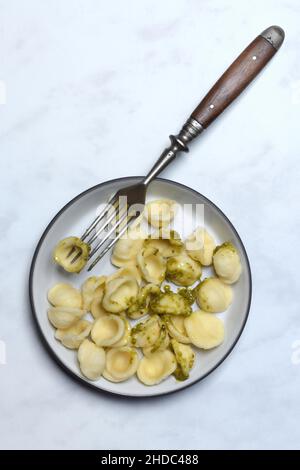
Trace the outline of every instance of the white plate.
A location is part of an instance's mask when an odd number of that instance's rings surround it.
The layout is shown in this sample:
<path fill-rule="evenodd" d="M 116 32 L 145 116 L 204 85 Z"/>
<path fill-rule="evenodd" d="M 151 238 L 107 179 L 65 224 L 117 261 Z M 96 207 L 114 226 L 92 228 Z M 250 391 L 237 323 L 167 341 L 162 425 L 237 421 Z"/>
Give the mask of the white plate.
<path fill-rule="evenodd" d="M 208 231 L 212 233 L 218 243 L 229 240 L 235 244 L 240 252 L 243 271 L 240 279 L 234 287 L 234 301 L 228 311 L 219 315 L 225 322 L 225 339 L 222 345 L 210 351 L 197 351 L 195 365 L 191 372 L 189 379 L 183 382 L 179 382 L 172 376 L 156 386 L 148 387 L 140 383 L 136 377 L 122 383 L 112 383 L 102 378 L 98 381 L 91 382 L 81 375 L 77 362 L 76 352 L 65 348 L 54 337 L 54 330 L 47 319 L 47 290 L 57 282 L 70 282 L 79 287 L 87 276 L 86 270 L 78 275 L 71 275 L 60 270 L 51 260 L 51 255 L 53 248 L 59 240 L 70 235 L 80 235 L 83 230 L 94 217 L 99 204 L 104 203 L 111 194 L 121 187 L 138 182 L 138 177 L 114 180 L 98 185 L 84 192 L 72 200 L 55 216 L 46 229 L 36 249 L 32 262 L 29 285 L 32 311 L 42 337 L 55 359 L 66 371 L 95 388 L 116 394 L 139 397 L 160 395 L 178 391 L 204 378 L 220 365 L 232 350 L 240 336 L 246 323 L 249 311 L 251 298 L 251 274 L 246 251 L 238 234 L 228 219 L 213 203 L 197 192 L 183 185 L 165 179 L 156 179 L 148 188 L 147 199 L 169 198 L 177 201 L 183 209 L 183 204 L 203 204 L 204 208 L 205 225 Z M 109 274 L 115 270 L 107 255 L 94 269 L 93 274 Z M 195 222 L 185 215 L 184 224 L 184 235 L 189 234 L 195 227 Z M 182 235 L 182 213 L 181 209 L 175 219 L 174 228 L 178 228 Z M 204 276 L 211 271 L 204 269 Z"/>

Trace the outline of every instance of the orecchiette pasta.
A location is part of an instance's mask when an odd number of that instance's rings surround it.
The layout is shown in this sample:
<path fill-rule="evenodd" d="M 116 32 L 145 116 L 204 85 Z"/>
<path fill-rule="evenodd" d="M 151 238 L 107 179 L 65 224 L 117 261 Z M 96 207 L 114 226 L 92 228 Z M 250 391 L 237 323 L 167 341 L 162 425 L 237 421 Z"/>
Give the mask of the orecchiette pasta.
<path fill-rule="evenodd" d="M 159 200 L 152 201 L 146 204 L 145 212 L 145 216 L 148 221 L 152 226 L 156 228 L 160 228 L 169 225 L 174 218 L 176 214 L 178 205 L 175 201 L 167 199 L 161 199 Z"/>
<path fill-rule="evenodd" d="M 232 301 L 233 295 L 232 290 L 230 286 L 225 284 L 217 278 L 207 278 L 199 284 L 199 285 L 196 289 L 196 299 L 198 304 L 201 309 L 207 312 L 213 313 L 217 313 L 225 311 L 230 305 Z"/>
<path fill-rule="evenodd" d="M 117 270 L 116 272 L 111 275 L 107 277 L 106 282 L 107 283 L 118 278 L 123 277 L 131 277 L 135 279 L 140 286 L 142 282 L 142 278 L 141 273 L 137 266 L 132 265 L 130 266 L 126 266 Z"/>
<path fill-rule="evenodd" d="M 119 268 L 107 276 L 91 276 L 86 279 L 80 290 L 67 283 L 56 284 L 48 291 L 48 299 L 51 306 L 48 310 L 49 321 L 56 328 L 55 337 L 66 348 L 78 350 L 77 356 L 81 373 L 90 380 L 97 380 L 101 377 L 114 383 L 123 382 L 136 374 L 139 380 L 147 386 L 155 385 L 173 375 L 169 380 L 188 380 L 195 361 L 195 347 L 206 350 L 219 346 L 224 340 L 224 323 L 214 313 L 221 313 L 229 307 L 233 298 L 233 291 L 230 284 L 236 283 L 241 274 L 241 259 L 236 247 L 229 241 L 217 247 L 211 234 L 203 227 L 197 228 L 183 243 L 178 233 L 169 227 L 176 214 L 177 202 L 167 199 L 148 202 L 146 209 L 130 226 L 126 235 L 116 243 L 111 255 L 111 263 Z M 68 272 L 79 272 L 85 264 L 90 252 L 89 246 L 76 237 L 70 237 L 61 241 L 56 247 L 53 254 L 54 260 Z M 213 264 L 216 277 L 208 277 L 201 282 L 202 270 Z M 139 320 L 143 317 L 147 318 L 132 325 L 129 320 Z M 193 311 L 192 307 L 196 302 L 201 310 Z M 142 230 L 146 225 L 148 233 L 155 232 L 148 236 Z M 145 219 L 157 230 L 152 229 L 145 223 Z M 164 284 L 165 280 L 169 281 L 174 286 Z M 92 314 L 95 323 L 88 321 Z M 81 255 L 72 263 L 76 254 Z"/>
<path fill-rule="evenodd" d="M 124 347 L 129 345 L 131 341 L 131 327 L 129 321 L 125 318 L 127 317 L 122 317 L 122 320 L 124 323 L 125 330 L 123 335 L 120 339 L 120 340 L 115 343 L 110 347 L 114 348 L 119 348 Z"/>
<path fill-rule="evenodd" d="M 102 303 L 102 299 L 99 298 L 101 297 L 95 297 L 91 305 L 91 312 L 94 318 L 96 319 L 109 314 L 110 312 L 107 311 L 103 308 Z"/>
<path fill-rule="evenodd" d="M 164 287 L 164 291 L 150 300 L 150 310 L 154 313 L 162 315 L 182 315 L 186 316 L 190 314 L 192 310 L 190 303 L 186 296 L 182 295 L 179 293 L 175 293 L 171 291 L 169 286 Z"/>
<path fill-rule="evenodd" d="M 139 309 L 131 308 L 136 305 L 134 303 L 127 311 L 127 315 L 130 319 L 135 320 L 137 320 L 143 318 L 148 313 L 143 309 Z"/>
<path fill-rule="evenodd" d="M 231 242 L 226 242 L 216 248 L 214 252 L 213 259 L 213 264 L 215 271 L 218 276 L 224 283 L 229 284 L 233 284 L 239 279 L 242 269 L 239 254 L 236 248 Z"/>
<path fill-rule="evenodd" d="M 173 230 L 165 229 L 161 229 L 161 230 L 153 234 L 144 241 L 144 247 L 152 247 L 158 250 L 161 255 L 165 258 L 169 258 L 170 257 L 175 256 L 181 253 L 183 249 L 183 244 L 177 232 Z"/>
<path fill-rule="evenodd" d="M 173 339 L 172 338 L 171 343 L 177 362 L 177 367 L 174 374 L 177 380 L 186 380 L 189 376 L 190 371 L 194 365 L 195 359 L 195 353 L 189 345 L 179 343 L 177 340 Z"/>
<path fill-rule="evenodd" d="M 121 379 L 117 379 L 110 374 L 107 370 L 108 369 L 104 369 L 103 373 L 102 374 L 105 379 L 109 381 L 114 383 L 118 383 L 124 381 Z"/>
<path fill-rule="evenodd" d="M 60 329 L 66 329 L 74 325 L 77 321 L 81 319 L 86 312 L 83 310 L 77 308 L 67 307 L 53 307 L 48 309 L 48 316 L 49 320 L 54 327 Z"/>
<path fill-rule="evenodd" d="M 90 310 L 94 318 L 96 319 L 105 315 L 110 314 L 104 308 L 102 304 L 103 299 L 105 290 L 106 280 L 105 282 L 98 286 L 94 293 L 93 299 L 91 303 L 91 307 Z"/>
<path fill-rule="evenodd" d="M 69 237 L 60 241 L 55 248 L 53 252 L 53 258 L 56 263 L 62 267 L 65 271 L 73 273 L 80 272 L 87 262 L 90 251 L 90 246 L 79 238 L 75 237 Z M 77 257 L 74 263 L 71 261 Z M 72 256 L 69 255 L 72 250 Z"/>
<path fill-rule="evenodd" d="M 48 292 L 48 301 L 55 307 L 69 307 L 81 309 L 82 307 L 82 296 L 80 291 L 69 284 L 65 283 L 58 283 L 51 288 Z"/>
<path fill-rule="evenodd" d="M 191 258 L 186 253 L 182 253 L 182 254 L 172 257 L 167 260 L 167 268 L 166 273 L 167 279 L 178 285 L 185 286 L 190 286 L 200 279 L 201 275 L 201 267 L 199 263 Z"/>
<path fill-rule="evenodd" d="M 55 335 L 56 339 L 60 340 L 62 344 L 66 347 L 70 349 L 78 349 L 83 340 L 88 337 L 92 327 L 92 323 L 86 320 L 79 320 L 78 322 L 66 329 L 57 329 Z"/>
<path fill-rule="evenodd" d="M 99 287 L 103 286 L 103 290 L 106 278 L 105 276 L 92 276 L 88 278 L 87 279 L 82 286 L 81 292 L 82 290 L 83 307 L 85 310 L 90 311 L 92 302 Z"/>
<path fill-rule="evenodd" d="M 90 380 L 96 380 L 100 378 L 104 370 L 105 366 L 105 352 L 103 348 L 95 345 L 94 343 L 87 339 L 85 339 L 79 347 L 78 352 L 78 360 L 79 364 L 82 374 L 86 376 Z"/>
<path fill-rule="evenodd" d="M 111 378 L 118 382 L 126 380 L 131 377 L 136 373 L 138 366 L 139 361 L 137 352 L 134 348 L 128 347 L 122 347 L 109 350 L 106 355 L 106 366 L 105 368 L 107 373 L 106 376 Z"/>
<path fill-rule="evenodd" d="M 142 273 L 144 280 L 150 283 L 160 285 L 165 278 L 166 268 L 166 261 L 159 252 L 158 250 L 152 247 L 149 247 L 142 250 L 137 256 L 137 262 L 140 269 Z"/>
<path fill-rule="evenodd" d="M 167 329 L 165 324 L 163 322 L 160 327 L 160 331 L 159 336 L 156 340 L 151 346 L 147 346 L 143 348 L 143 353 L 146 357 L 152 354 L 157 351 L 162 351 L 168 348 L 170 341 Z"/>
<path fill-rule="evenodd" d="M 134 230 L 129 230 L 116 244 L 112 252 L 111 261 L 114 266 L 121 267 L 131 265 L 136 266 L 136 257 L 139 252 L 142 248 L 144 240 L 146 236 L 139 228 Z"/>
<path fill-rule="evenodd" d="M 149 306 L 150 300 L 161 292 L 159 287 L 154 284 L 147 284 L 146 286 L 142 287 L 136 299 L 130 306 L 126 312 L 129 318 L 133 319 L 137 319 L 141 318 L 147 314 Z"/>
<path fill-rule="evenodd" d="M 138 294 L 139 288 L 138 284 L 135 278 L 127 276 L 128 277 L 118 277 L 107 282 L 106 284 L 104 296 L 102 301 L 102 305 L 104 308 L 106 310 L 113 313 L 118 313 L 127 309 L 130 305 L 136 298 Z"/>
<path fill-rule="evenodd" d="M 165 379 L 169 376 L 174 373 L 177 364 L 176 359 L 174 355 L 170 350 L 167 349 L 163 351 L 158 351 L 148 356 L 144 356 L 140 361 L 137 371 L 137 375 L 140 381 L 146 385 L 154 385 L 159 383 Z"/>
<path fill-rule="evenodd" d="M 148 347 L 154 345 L 157 340 L 159 339 L 161 327 L 161 323 L 158 316 L 152 316 L 146 320 L 136 325 L 132 330 L 132 345 L 143 348 Z"/>
<path fill-rule="evenodd" d="M 123 319 L 119 316 L 111 314 L 110 315 L 104 316 L 97 319 L 94 324 L 91 331 L 91 335 L 92 339 L 97 346 L 101 346 L 106 347 L 111 346 L 118 342 L 123 336 L 125 332 L 125 325 Z"/>
<path fill-rule="evenodd" d="M 204 266 L 208 266 L 212 264 L 212 260 L 213 252 L 216 246 L 215 242 L 212 236 L 203 228 L 198 228 L 186 239 L 185 246 L 186 250 L 190 257 L 199 262 Z"/>
<path fill-rule="evenodd" d="M 210 349 L 215 347 L 219 345 L 223 342 L 224 338 L 224 325 L 222 321 L 217 317 L 205 312 L 198 311 L 193 313 L 185 319 L 185 326 L 189 337 L 192 343 L 199 348 L 204 349 Z"/>
<path fill-rule="evenodd" d="M 184 321 L 186 317 L 181 315 L 169 315 L 164 319 L 168 329 L 170 335 L 179 342 L 185 344 L 191 343 L 190 342 L 190 340 L 188 336 L 185 328 Z"/>

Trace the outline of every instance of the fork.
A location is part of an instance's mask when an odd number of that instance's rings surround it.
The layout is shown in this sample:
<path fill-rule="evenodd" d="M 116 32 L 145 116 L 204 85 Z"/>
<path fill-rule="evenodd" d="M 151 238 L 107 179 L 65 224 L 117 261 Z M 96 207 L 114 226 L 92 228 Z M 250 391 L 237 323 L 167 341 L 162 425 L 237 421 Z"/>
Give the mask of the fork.
<path fill-rule="evenodd" d="M 128 229 L 142 211 L 132 209 L 138 205 L 144 206 L 147 188 L 151 181 L 167 167 L 176 157 L 179 152 L 189 152 L 188 144 L 199 135 L 217 118 L 252 81 L 275 54 L 282 44 L 285 36 L 283 29 L 278 26 L 271 26 L 258 35 L 228 68 L 203 99 L 183 126 L 179 134 L 170 136 L 171 144 L 163 152 L 149 172 L 140 183 L 122 188 L 111 197 L 103 209 L 82 235 L 81 240 L 86 242 L 91 248 L 89 260 L 97 255 L 88 268 L 90 272 L 104 255 L 109 251 Z M 70 263 L 74 263 L 81 254 L 77 254 Z M 106 244 L 115 232 L 115 237 Z M 103 239 L 99 236 L 107 231 Z M 72 249 L 68 256 L 72 254 Z M 99 224 L 104 221 L 100 227 Z"/>

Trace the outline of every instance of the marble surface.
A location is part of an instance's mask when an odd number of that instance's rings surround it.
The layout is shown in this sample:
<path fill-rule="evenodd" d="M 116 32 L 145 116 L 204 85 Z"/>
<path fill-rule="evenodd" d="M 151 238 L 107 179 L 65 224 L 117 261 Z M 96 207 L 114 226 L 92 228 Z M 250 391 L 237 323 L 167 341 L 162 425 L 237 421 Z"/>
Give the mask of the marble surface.
<path fill-rule="evenodd" d="M 300 448 L 300 381 L 299 232 L 300 167 L 299 152 L 300 67 L 299 2 L 295 0 L 237 2 L 233 0 L 149 0 L 141 1 L 67 0 L 49 2 L 12 0 L 1 2 L 0 150 L 1 232 L 0 256 L 1 302 L 0 333 L 0 448 L 108 449 L 127 448 L 191 449 Z M 33 327 L 28 300 L 28 273 L 33 250 L 46 224 L 71 197 L 98 182 L 127 175 L 144 174 L 167 142 L 168 133 L 177 131 L 197 102 L 245 45 L 270 24 L 278 24 L 285 28 L 287 36 L 281 51 L 254 84 L 193 147 L 191 154 L 180 159 L 163 175 L 199 190 L 223 209 L 237 228 L 247 248 L 253 272 L 253 301 L 249 321 L 238 346 L 222 366 L 203 382 L 172 396 L 145 400 L 123 399 L 93 392 L 68 377 L 49 357 Z"/>

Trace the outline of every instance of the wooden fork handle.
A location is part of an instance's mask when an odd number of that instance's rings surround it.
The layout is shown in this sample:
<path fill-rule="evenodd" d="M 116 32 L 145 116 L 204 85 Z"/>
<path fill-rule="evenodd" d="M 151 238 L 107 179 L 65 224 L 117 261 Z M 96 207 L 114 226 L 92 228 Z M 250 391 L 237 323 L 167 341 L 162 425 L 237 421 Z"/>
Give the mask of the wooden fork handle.
<path fill-rule="evenodd" d="M 183 151 L 187 152 L 189 143 L 202 133 L 203 130 L 209 126 L 246 87 L 256 76 L 274 55 L 283 43 L 284 39 L 284 32 L 279 26 L 271 26 L 264 31 L 246 48 L 221 77 L 203 99 L 183 126 L 179 134 L 170 136 L 171 142 L 170 146 L 165 149 L 159 158 L 143 180 L 145 187 L 174 160 L 179 152 Z"/>
<path fill-rule="evenodd" d="M 203 128 L 207 128 L 234 100 L 250 83 L 258 74 L 275 54 L 282 44 L 285 36 L 284 32 L 279 26 L 271 26 L 264 31 L 258 36 L 249 45 L 230 66 L 215 84 L 192 113 L 191 118 L 196 120 Z"/>

